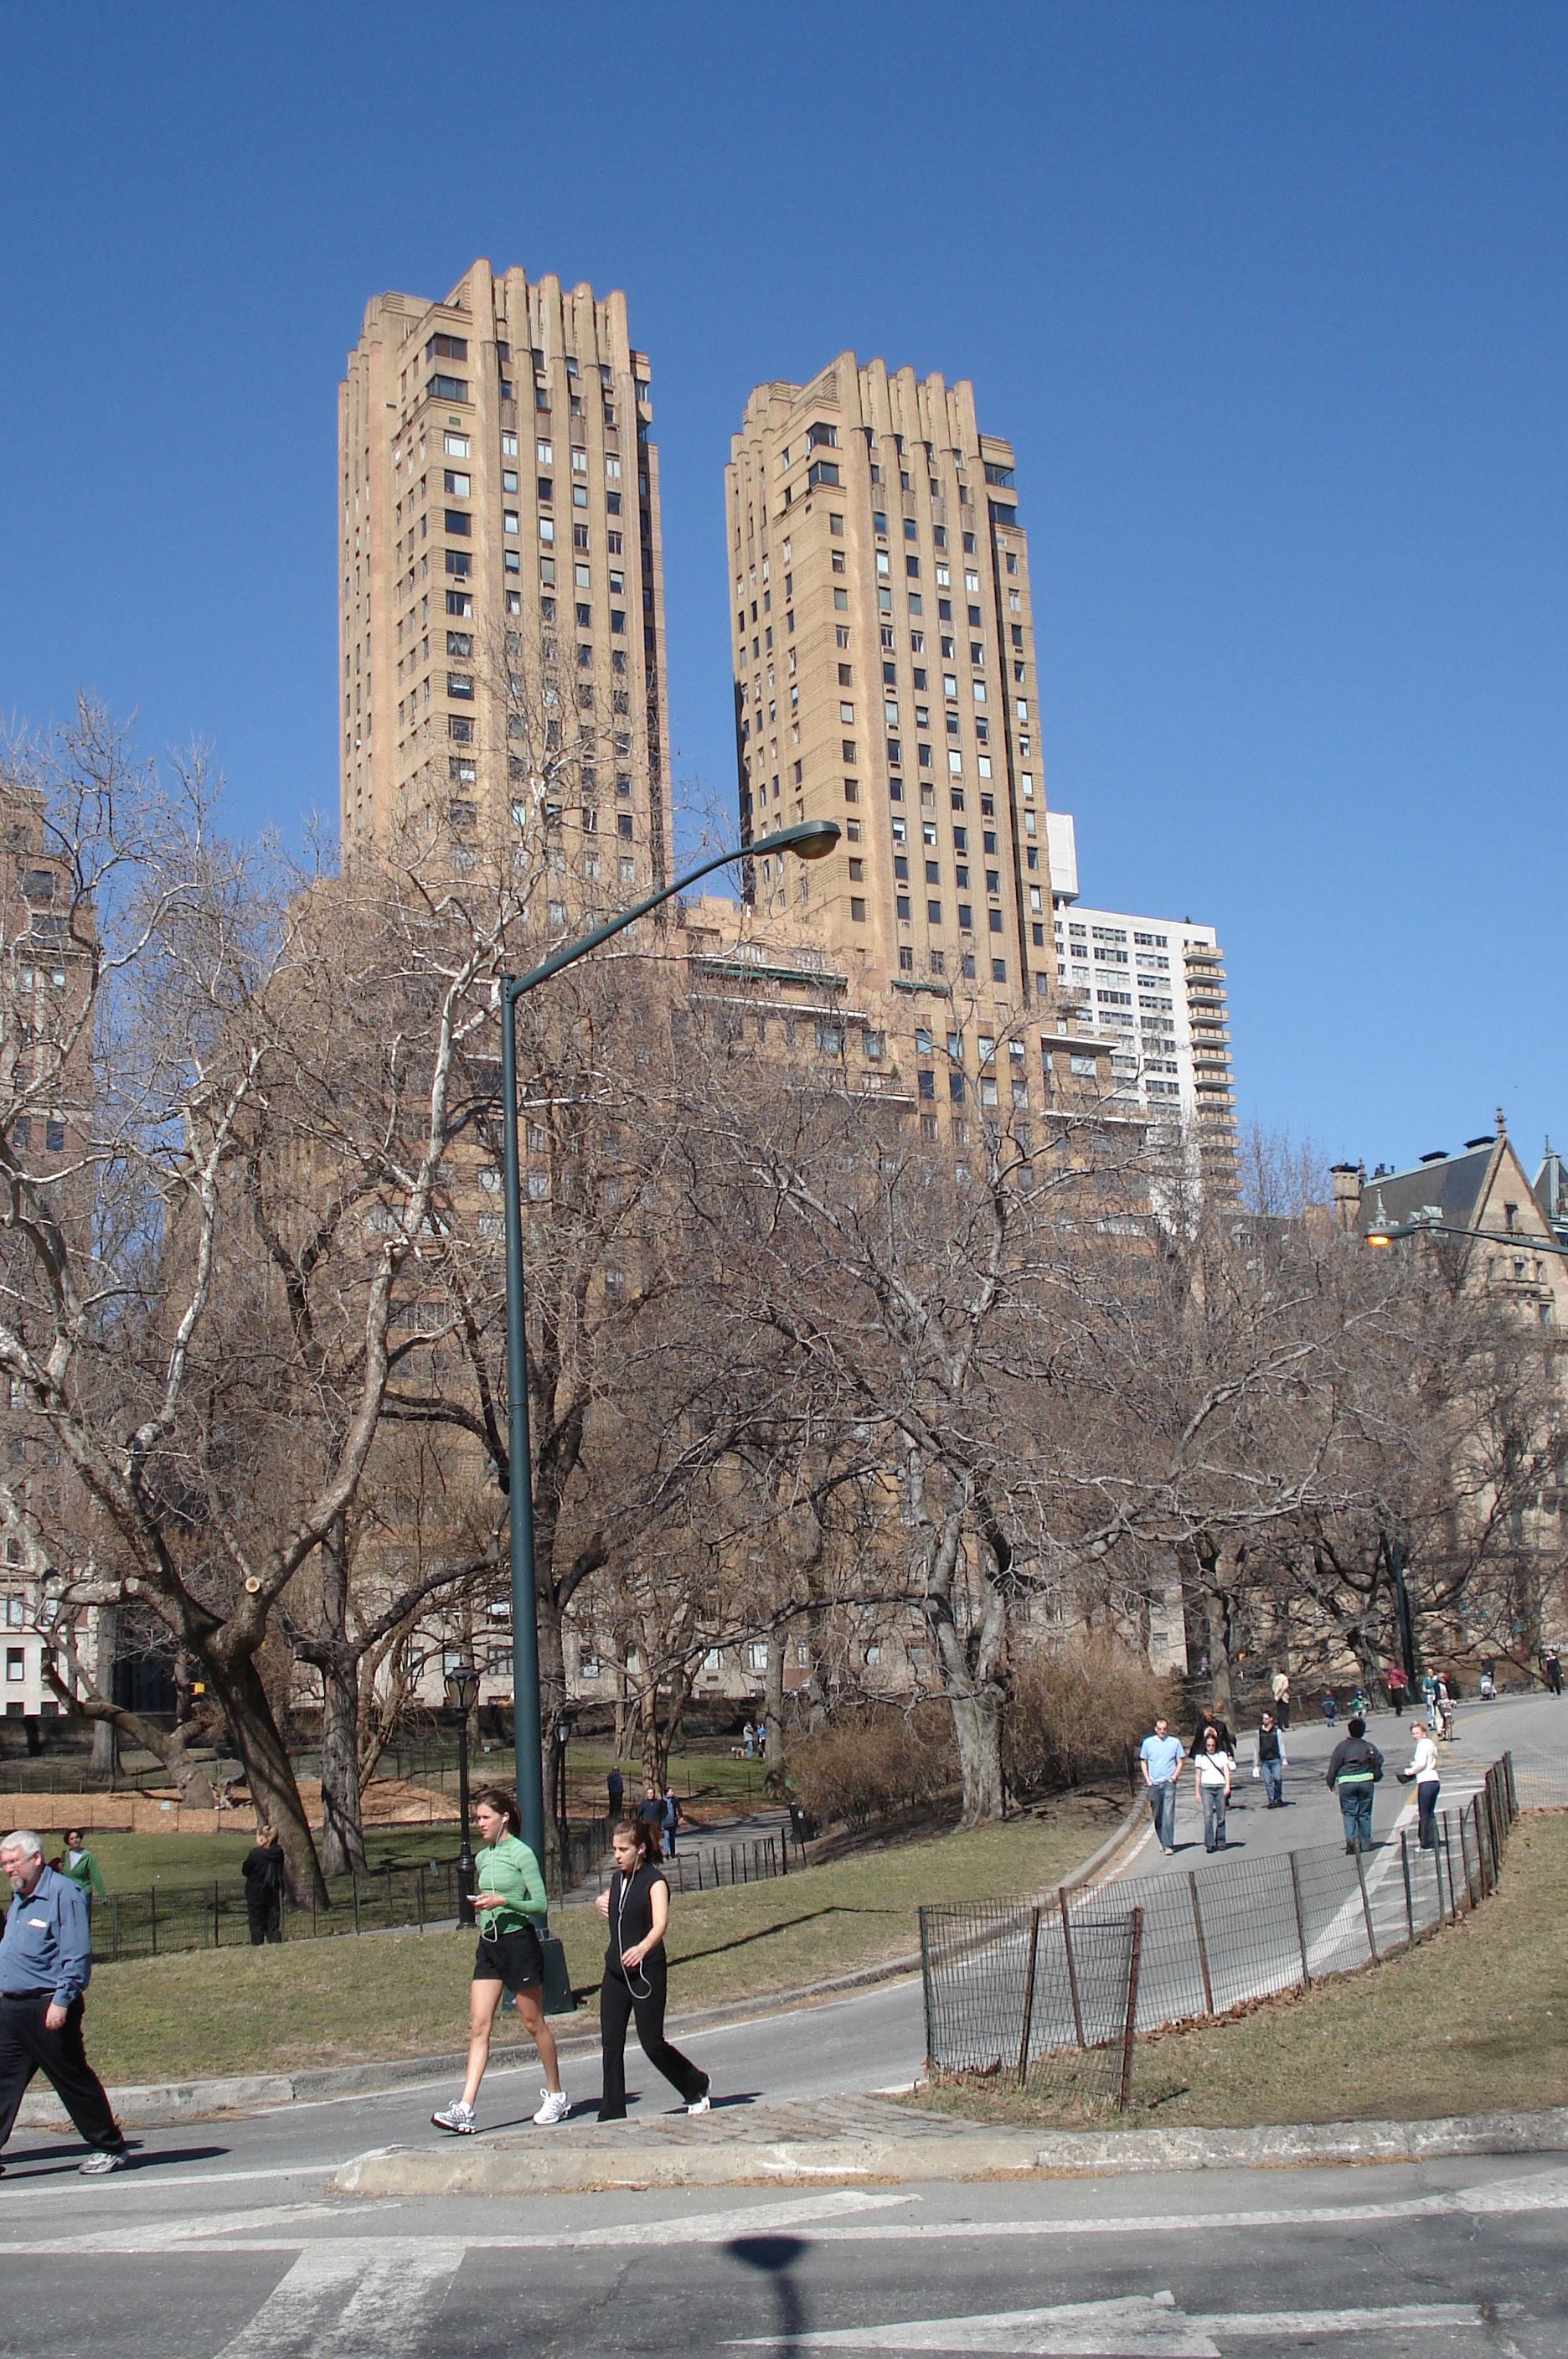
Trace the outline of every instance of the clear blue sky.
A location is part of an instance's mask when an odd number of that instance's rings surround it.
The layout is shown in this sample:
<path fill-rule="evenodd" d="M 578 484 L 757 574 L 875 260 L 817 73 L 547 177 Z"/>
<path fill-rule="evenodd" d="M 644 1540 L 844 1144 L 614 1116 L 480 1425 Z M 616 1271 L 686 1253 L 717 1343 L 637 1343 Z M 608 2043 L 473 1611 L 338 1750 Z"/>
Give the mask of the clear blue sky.
<path fill-rule="evenodd" d="M 663 484 L 672 736 L 691 791 L 734 797 L 720 470 L 747 390 L 761 378 L 808 376 L 841 348 L 974 380 L 982 423 L 1013 438 L 1033 577 L 1048 797 L 1075 813 L 1085 899 L 1216 923 L 1227 953 L 1240 1110 L 1343 1154 L 1401 1162 L 1487 1127 L 1499 1101 L 1532 1168 L 1544 1127 L 1568 1135 L 1561 984 L 1565 727 L 1568 15 L 1563 8 L 1094 6 L 495 7 L 398 7 L 9 11 L 0 111 L 7 361 L 0 386 L 0 708 L 39 723 L 64 712 L 78 683 L 139 714 L 148 747 L 206 735 L 233 779 L 232 824 L 247 829 L 334 810 L 334 389 L 372 291 L 443 292 L 474 256 L 627 290 L 633 337 L 651 353 Z"/>

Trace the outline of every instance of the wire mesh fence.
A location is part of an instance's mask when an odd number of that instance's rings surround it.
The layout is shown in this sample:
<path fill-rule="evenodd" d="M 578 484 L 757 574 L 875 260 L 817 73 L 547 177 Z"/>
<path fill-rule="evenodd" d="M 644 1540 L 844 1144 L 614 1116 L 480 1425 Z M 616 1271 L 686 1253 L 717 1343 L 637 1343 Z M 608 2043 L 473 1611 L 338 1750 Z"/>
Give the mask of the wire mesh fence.
<path fill-rule="evenodd" d="M 1397 1839 L 1348 1855 L 1333 1845 L 1210 1866 L 1042 1899 L 921 1908 L 920 1923 L 929 2069 L 933 2074 L 1010 2080 L 1085 2111 L 1127 2103 L 1132 2035 L 1225 2014 L 1269 1996 L 1374 1966 L 1481 1903 L 1495 1888 L 1522 1799 L 1511 1756 L 1488 1768 L 1476 1792 L 1436 1817 L 1429 1846 L 1401 1830 Z M 1533 1799 L 1541 1786 L 1533 1777 L 1523 1788 Z"/>

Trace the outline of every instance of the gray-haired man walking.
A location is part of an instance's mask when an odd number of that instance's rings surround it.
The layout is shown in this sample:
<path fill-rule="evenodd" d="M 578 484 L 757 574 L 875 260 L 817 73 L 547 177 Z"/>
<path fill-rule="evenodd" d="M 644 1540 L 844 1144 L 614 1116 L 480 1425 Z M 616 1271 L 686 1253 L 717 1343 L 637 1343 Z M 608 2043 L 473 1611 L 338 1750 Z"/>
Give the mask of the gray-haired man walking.
<path fill-rule="evenodd" d="M 15 1893 L 0 1940 L 0 2144 L 8 2138 L 23 2095 L 36 2071 L 43 2070 L 83 2139 L 94 2150 L 80 2168 L 91 2176 L 122 2169 L 125 2145 L 102 2085 L 84 2057 L 82 2024 L 92 1959 L 87 1905 L 78 1884 L 45 1865 L 38 1836 L 29 1830 L 16 1830 L 0 1842 L 0 1866 Z"/>

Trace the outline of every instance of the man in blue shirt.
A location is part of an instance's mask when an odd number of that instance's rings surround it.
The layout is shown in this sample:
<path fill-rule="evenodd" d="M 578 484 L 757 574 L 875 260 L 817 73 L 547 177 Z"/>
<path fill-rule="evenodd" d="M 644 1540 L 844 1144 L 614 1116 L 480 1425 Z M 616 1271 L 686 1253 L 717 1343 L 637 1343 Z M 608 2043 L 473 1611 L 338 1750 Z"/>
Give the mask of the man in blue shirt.
<path fill-rule="evenodd" d="M 1142 1773 L 1150 1794 L 1154 1827 L 1162 1851 L 1168 1854 L 1174 1851 L 1176 1778 L 1185 1754 L 1180 1739 L 1169 1734 L 1168 1719 L 1162 1714 L 1157 1717 L 1153 1734 L 1145 1739 L 1139 1751 Z"/>
<path fill-rule="evenodd" d="M 36 2071 L 43 2070 L 83 2139 L 94 2150 L 80 2167 L 88 2175 L 103 2175 L 124 2167 L 125 2142 L 101 2083 L 85 2060 L 81 2026 L 93 1959 L 86 1901 L 76 1883 L 45 1865 L 38 1834 L 18 1829 L 0 1843 L 0 1866 L 15 1893 L 0 1942 L 0 2145 L 9 2136 L 23 2095 Z"/>

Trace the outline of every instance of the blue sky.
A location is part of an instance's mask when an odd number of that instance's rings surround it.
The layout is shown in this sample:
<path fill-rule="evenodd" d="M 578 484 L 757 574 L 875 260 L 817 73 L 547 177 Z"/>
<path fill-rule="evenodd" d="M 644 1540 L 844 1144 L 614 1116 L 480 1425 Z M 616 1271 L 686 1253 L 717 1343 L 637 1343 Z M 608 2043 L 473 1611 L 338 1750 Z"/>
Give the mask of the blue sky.
<path fill-rule="evenodd" d="M 0 709 L 38 723 L 65 712 L 79 683 L 138 713 L 148 749 L 206 736 L 232 779 L 230 824 L 245 831 L 334 810 L 334 390 L 371 291 L 443 292 L 475 255 L 627 292 L 634 339 L 650 352 L 662 472 L 672 739 L 690 796 L 734 798 L 720 470 L 747 390 L 760 378 L 808 376 L 843 348 L 974 380 L 982 424 L 1014 440 L 1035 597 L 1047 794 L 1075 814 L 1085 899 L 1217 924 L 1227 955 L 1240 1111 L 1341 1154 L 1401 1162 L 1486 1128 L 1499 1102 L 1532 1169 L 1544 1128 L 1568 1133 L 1559 987 L 1565 748 L 1568 14 L 1560 8 L 878 6 L 562 10 L 474 4 L 464 9 L 12 11 L 0 107 L 0 257 L 10 360 L 0 379 Z"/>

